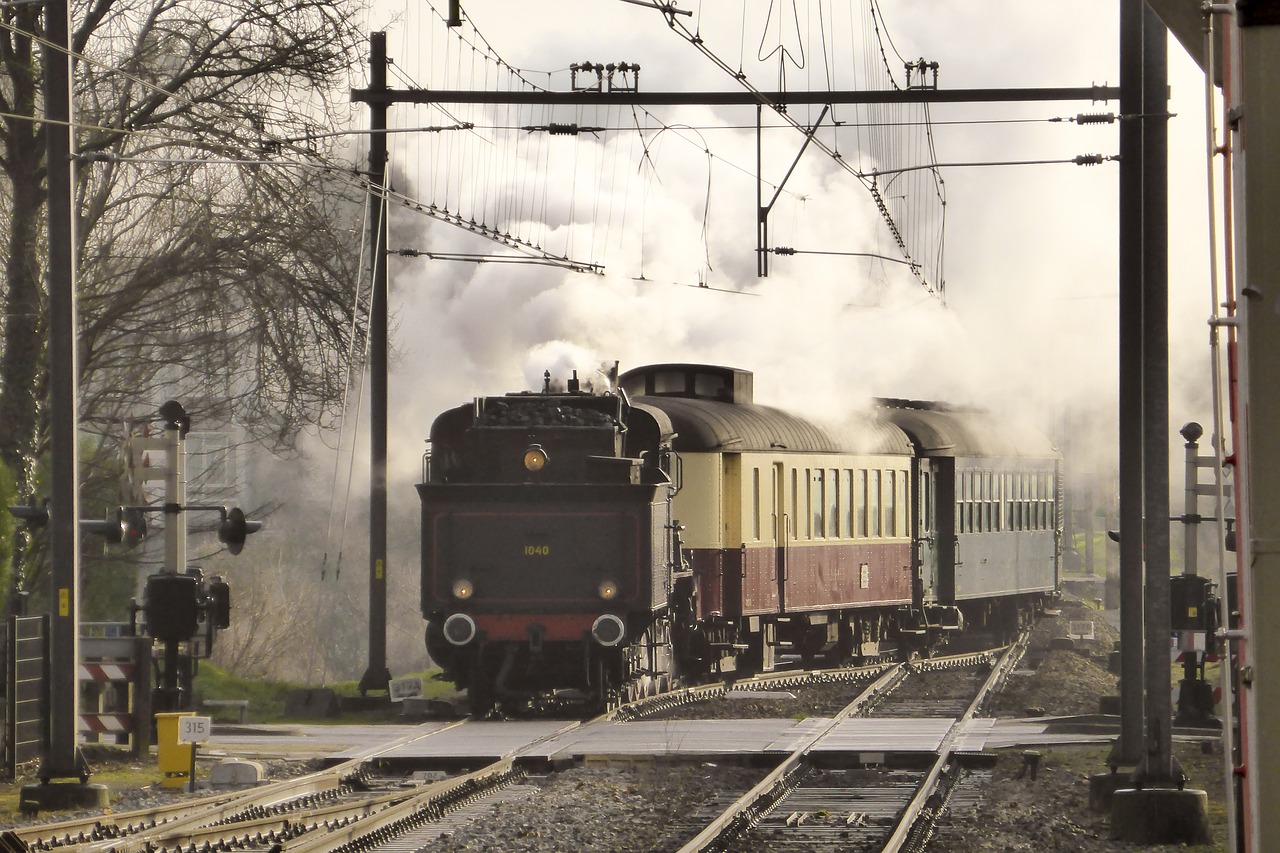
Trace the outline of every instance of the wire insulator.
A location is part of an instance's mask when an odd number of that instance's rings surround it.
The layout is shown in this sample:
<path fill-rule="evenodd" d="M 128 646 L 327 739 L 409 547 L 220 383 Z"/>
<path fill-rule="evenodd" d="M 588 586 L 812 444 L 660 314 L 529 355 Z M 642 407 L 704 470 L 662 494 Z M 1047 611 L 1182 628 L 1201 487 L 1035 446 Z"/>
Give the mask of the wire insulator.
<path fill-rule="evenodd" d="M 1086 166 L 1102 164 L 1105 160 L 1104 156 L 1100 154 L 1092 154 L 1090 155 L 1078 155 L 1073 160 L 1074 164 Z"/>
<path fill-rule="evenodd" d="M 781 255 L 793 255 L 797 252 L 794 248 L 788 247 L 776 247 L 772 250 L 774 254 Z"/>
<path fill-rule="evenodd" d="M 576 135 L 579 131 L 577 124 L 564 124 L 552 123 L 547 126 L 547 129 L 551 135 Z"/>
<path fill-rule="evenodd" d="M 1096 113 L 1086 114 L 1082 113 L 1077 115 L 1075 119 L 1076 123 L 1081 125 L 1088 124 L 1113 124 L 1116 120 L 1116 115 L 1113 113 Z"/>

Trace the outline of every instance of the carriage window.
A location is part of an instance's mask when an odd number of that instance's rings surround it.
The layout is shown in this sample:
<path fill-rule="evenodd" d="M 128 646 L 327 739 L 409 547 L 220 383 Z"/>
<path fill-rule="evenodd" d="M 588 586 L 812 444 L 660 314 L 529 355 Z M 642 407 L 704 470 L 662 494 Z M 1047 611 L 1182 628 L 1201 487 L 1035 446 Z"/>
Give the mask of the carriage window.
<path fill-rule="evenodd" d="M 1014 475 L 1010 473 L 1004 473 L 1004 492 L 1003 497 L 1005 509 L 1005 528 L 1011 531 L 1015 529 L 1014 516 L 1014 498 L 1013 479 Z"/>
<path fill-rule="evenodd" d="M 860 537 L 866 537 L 868 533 L 867 508 L 867 496 L 868 474 L 867 470 L 858 470 L 857 475 L 857 482 L 854 495 L 855 501 L 855 515 L 857 528 L 856 535 Z"/>
<path fill-rule="evenodd" d="M 839 480 L 839 471 L 832 469 L 827 472 L 825 485 L 826 505 L 826 524 L 825 531 L 827 536 L 831 538 L 840 538 L 840 500 L 838 484 Z"/>
<path fill-rule="evenodd" d="M 1040 525 L 1041 529 L 1050 529 L 1051 496 L 1049 475 L 1041 472 L 1040 477 L 1041 482 L 1040 497 Z"/>
<path fill-rule="evenodd" d="M 898 478 L 897 524 L 899 536 L 908 536 L 912 533 L 908 521 L 910 505 L 910 470 L 899 471 Z"/>
<path fill-rule="evenodd" d="M 761 497 L 760 468 L 753 468 L 752 475 L 752 520 L 753 538 L 758 541 L 761 537 L 761 530 L 760 526 L 761 518 L 761 506 L 760 499 Z"/>
<path fill-rule="evenodd" d="M 1010 529 L 1018 530 L 1019 508 L 1019 478 L 1017 473 L 1011 474 L 1010 489 L 1007 499 L 1011 510 L 1011 520 Z"/>
<path fill-rule="evenodd" d="M 978 480 L 976 472 L 971 470 L 966 472 L 967 489 L 966 510 L 966 531 L 972 534 L 978 530 L 978 514 L 976 508 L 978 488 Z"/>
<path fill-rule="evenodd" d="M 1038 497 L 1036 475 L 1033 473 L 1029 472 L 1025 475 L 1027 479 L 1026 505 L 1027 509 L 1027 519 L 1026 526 L 1028 530 L 1032 530 L 1036 529 L 1036 505 Z"/>
<path fill-rule="evenodd" d="M 1046 518 L 1045 523 L 1046 529 L 1055 529 L 1057 525 L 1056 509 L 1057 505 L 1057 491 L 1055 479 L 1052 473 L 1045 473 L 1047 489 L 1045 507 Z"/>
<path fill-rule="evenodd" d="M 980 478 L 978 472 L 970 470 L 966 472 L 967 489 L 966 500 L 967 532 L 972 533 L 979 531 L 979 522 L 980 518 L 977 502 L 979 498 Z"/>
<path fill-rule="evenodd" d="M 895 514 L 895 487 L 896 471 L 884 471 L 882 477 L 882 506 L 883 516 L 882 531 L 884 536 L 894 536 L 896 519 Z"/>
<path fill-rule="evenodd" d="M 846 538 L 850 538 L 854 535 L 853 480 L 853 473 L 851 469 L 845 469 L 842 473 L 841 479 L 839 500 L 843 509 L 842 535 Z"/>
<path fill-rule="evenodd" d="M 923 518 L 923 526 L 926 531 L 932 531 L 934 528 L 932 494 L 933 496 L 933 472 L 928 472 L 921 479 L 922 498 L 924 506 L 921 514 Z"/>
<path fill-rule="evenodd" d="M 790 488 L 791 496 L 790 507 L 791 533 L 793 539 L 798 539 L 799 533 L 798 498 L 799 493 L 798 482 L 798 469 L 791 469 L 791 479 Z"/>
<path fill-rule="evenodd" d="M 1001 498 L 1004 494 L 1005 476 L 997 470 L 991 481 L 992 494 L 991 492 L 991 508 L 992 520 L 996 526 L 995 530 L 1000 530 L 1004 529 L 1004 513 L 1001 509 Z"/>
<path fill-rule="evenodd" d="M 1040 528 L 1039 519 L 1039 503 L 1041 495 L 1040 488 L 1040 479 L 1039 474 L 1033 472 L 1028 475 L 1030 492 L 1029 497 L 1029 528 L 1034 530 Z"/>
<path fill-rule="evenodd" d="M 974 516 L 974 532 L 984 532 L 982 503 L 985 497 L 983 472 L 973 471 L 974 485 L 974 491 L 972 504 Z"/>
<path fill-rule="evenodd" d="M 823 469 L 818 469 L 811 473 L 810 509 L 811 521 L 811 537 L 816 538 L 822 538 L 825 534 L 825 529 L 823 512 L 825 499 L 825 478 Z"/>
<path fill-rule="evenodd" d="M 881 536 L 881 470 L 870 470 L 867 494 L 868 500 L 868 517 L 869 529 L 868 534 L 873 537 Z"/>
<path fill-rule="evenodd" d="M 992 471 L 983 472 L 983 529 L 989 532 L 996 530 L 996 521 L 992 514 L 998 514 L 998 507 L 993 507 L 994 488 Z"/>
<path fill-rule="evenodd" d="M 1019 530 L 1025 530 L 1029 529 L 1029 486 L 1026 472 L 1022 472 L 1018 475 L 1019 511 Z"/>
<path fill-rule="evenodd" d="M 896 499 L 897 495 L 896 488 L 896 471 L 885 471 L 884 492 L 884 534 L 890 537 L 897 536 L 897 517 L 896 512 L 897 508 Z"/>

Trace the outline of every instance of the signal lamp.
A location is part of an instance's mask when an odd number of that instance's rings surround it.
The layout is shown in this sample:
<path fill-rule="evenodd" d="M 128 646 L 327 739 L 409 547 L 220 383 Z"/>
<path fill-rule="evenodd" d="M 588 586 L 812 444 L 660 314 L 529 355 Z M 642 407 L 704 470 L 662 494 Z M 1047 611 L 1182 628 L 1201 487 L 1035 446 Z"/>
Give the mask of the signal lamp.
<path fill-rule="evenodd" d="M 460 600 L 466 600 L 472 597 L 474 593 L 474 587 L 471 581 L 465 578 L 459 578 L 454 581 L 451 588 L 453 596 Z"/>
<path fill-rule="evenodd" d="M 229 510 L 223 510 L 222 518 L 217 531 L 218 539 L 225 544 L 230 554 L 237 555 L 242 551 L 247 535 L 256 532 L 262 528 L 262 522 L 247 520 L 243 511 L 237 507 L 233 507 Z"/>
<path fill-rule="evenodd" d="M 129 548 L 134 548 L 146 537 L 148 532 L 146 516 L 138 508 L 127 507 L 123 509 L 122 519 L 124 526 L 123 543 Z"/>
<path fill-rule="evenodd" d="M 607 601 L 612 601 L 619 595 L 619 587 L 617 583 L 609 578 L 601 582 L 598 587 L 598 594 L 601 599 Z"/>
<path fill-rule="evenodd" d="M 525 450 L 523 459 L 524 465 L 529 472 L 537 472 L 543 469 L 549 461 L 548 455 L 542 447 L 538 444 L 534 444 Z"/>

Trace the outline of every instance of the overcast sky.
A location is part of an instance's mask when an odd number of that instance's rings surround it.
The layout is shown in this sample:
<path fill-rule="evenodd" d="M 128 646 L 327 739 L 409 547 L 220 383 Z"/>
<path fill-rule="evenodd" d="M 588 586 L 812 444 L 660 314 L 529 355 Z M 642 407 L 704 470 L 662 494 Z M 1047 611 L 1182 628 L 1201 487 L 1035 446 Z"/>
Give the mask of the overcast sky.
<path fill-rule="evenodd" d="M 755 370 L 757 400 L 835 419 L 874 395 L 942 399 L 1020 412 L 1048 425 L 1065 412 L 1099 421 L 1098 453 L 1113 456 L 1117 363 L 1117 165 L 945 165 L 945 308 L 898 264 L 861 258 L 814 256 L 772 259 L 769 279 L 755 278 L 755 135 L 724 128 L 754 122 L 754 109 L 653 108 L 654 122 L 699 128 L 678 135 L 648 124 L 646 161 L 636 133 L 607 132 L 525 163 L 497 144 L 471 141 L 496 162 L 484 174 L 517 168 L 546 173 L 544 223 L 521 225 L 549 248 L 604 265 L 605 275 L 585 275 L 548 267 L 392 258 L 394 343 L 402 355 L 392 376 L 391 477 L 412 481 L 432 417 L 475 396 L 537 387 L 544 369 L 561 377 L 574 367 L 586 378 L 603 362 L 704 361 Z M 883 22 L 898 54 L 939 63 L 939 88 L 1118 85 L 1118 4 L 881 0 Z M 567 89 L 570 62 L 639 62 L 642 91 L 737 90 L 735 81 L 670 29 L 660 12 L 619 0 L 462 0 L 464 15 L 502 59 L 548 89 Z M 1202 75 L 1171 37 L 1170 212 L 1172 427 L 1194 418 L 1209 423 L 1206 320 L 1209 310 Z M 879 59 L 860 55 L 866 8 L 749 0 L 745 16 L 738 5 L 718 0 L 681 22 L 701 29 L 705 45 L 762 89 L 777 89 L 777 57 L 787 51 L 787 89 L 806 89 L 833 73 L 839 88 L 858 88 Z M 936 160 L 941 164 L 1006 163 L 1118 154 L 1118 127 L 1043 120 L 1118 109 L 1118 104 L 1051 103 L 938 105 L 931 109 Z M 892 239 L 859 181 L 811 148 L 797 166 L 771 220 L 774 244 L 894 255 Z M 447 33 L 424 0 L 374 7 L 367 28 L 387 31 L 393 87 L 486 88 L 484 73 L 465 84 L 470 69 L 486 65 L 457 47 L 473 28 Z M 464 195 L 487 191 L 478 178 L 449 164 L 464 162 L 462 134 L 399 134 L 392 139 L 391 169 L 405 195 L 428 202 L 444 193 L 481 212 L 497 202 Z M 450 227 L 402 208 L 393 212 L 391 244 L 435 251 L 496 252 Z M 768 132 L 766 178 L 780 181 L 802 140 L 794 130 Z M 393 106 L 391 124 L 410 127 L 445 124 L 449 117 L 424 107 Z M 632 117 L 569 111 L 549 120 L 613 125 Z M 865 168 L 868 160 L 844 142 L 842 155 Z M 455 186 L 444 189 L 441 169 L 453 169 Z M 791 112 L 803 124 L 815 114 L 808 108 Z"/>

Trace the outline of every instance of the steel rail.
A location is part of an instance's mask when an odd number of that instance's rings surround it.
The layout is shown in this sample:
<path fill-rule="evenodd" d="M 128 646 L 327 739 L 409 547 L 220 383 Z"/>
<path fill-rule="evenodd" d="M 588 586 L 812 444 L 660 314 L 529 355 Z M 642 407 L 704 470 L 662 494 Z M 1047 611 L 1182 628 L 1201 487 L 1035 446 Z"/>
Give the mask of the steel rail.
<path fill-rule="evenodd" d="M 432 783 L 422 791 L 405 800 L 354 823 L 320 832 L 319 828 L 284 846 L 283 853 L 333 853 L 370 837 L 393 837 L 430 820 L 437 820 L 451 806 L 486 794 L 514 780 L 520 774 L 514 769 L 513 758 L 508 757 L 464 776 Z"/>
<path fill-rule="evenodd" d="M 117 832 L 127 834 L 153 827 L 189 813 L 193 803 L 188 801 L 111 814 L 103 814 L 8 830 L 29 849 L 45 850 L 54 847 L 65 847 L 77 843 L 89 841 L 95 832 Z M 210 798 L 209 806 L 225 803 L 239 794 L 224 794 Z"/>
<path fill-rule="evenodd" d="M 720 698 L 733 691 L 775 687 L 798 687 L 842 681 L 852 681 L 866 677 L 876 677 L 897 664 L 879 661 L 856 666 L 798 670 L 761 674 L 729 683 L 722 682 L 684 687 L 623 703 L 605 712 L 599 719 L 607 721 L 631 721 L 681 705 L 713 698 Z M 916 659 L 909 665 L 920 671 L 970 665 L 991 654 L 990 650 L 922 659 Z"/>
<path fill-rule="evenodd" d="M 318 808 L 310 808 L 296 818 L 277 814 L 203 827 L 193 831 L 174 828 L 169 833 L 156 836 L 149 841 L 148 850 L 164 850 L 178 846 L 199 849 L 211 849 L 229 836 L 240 839 L 265 840 L 270 843 L 289 840 L 316 829 L 345 826 L 400 803 L 414 795 L 413 791 L 401 790 L 396 792 L 362 798 L 355 802 L 344 802 Z"/>
<path fill-rule="evenodd" d="M 365 750 L 345 762 L 326 769 L 242 791 L 193 799 L 150 808 L 94 816 L 11 830 L 28 850 L 41 851 L 57 848 L 66 853 L 134 853 L 148 849 L 148 844 L 157 837 L 214 823 L 233 820 L 247 810 L 273 808 L 303 797 L 326 794 L 338 790 L 345 780 L 357 775 L 365 763 L 381 754 L 418 741 L 459 725 L 460 721 L 428 733 L 410 735 L 387 744 Z"/>
<path fill-rule="evenodd" d="M 937 757 L 928 775 L 900 817 L 894 831 L 883 848 L 883 853 L 898 853 L 910 840 L 914 833 L 928 802 L 935 792 L 950 761 L 956 739 L 962 727 L 974 717 L 991 694 L 1007 677 L 1025 651 L 1030 634 L 1026 631 L 1022 633 L 1016 642 L 1009 646 L 980 688 L 964 714 L 954 722 L 942 740 Z"/>
<path fill-rule="evenodd" d="M 848 718 L 866 714 L 912 672 L 931 672 L 992 661 L 992 651 L 985 651 L 906 662 L 888 667 L 826 726 L 806 737 L 788 757 L 754 787 L 732 804 L 680 849 L 680 853 L 696 853 L 712 849 L 719 842 L 748 830 L 788 795 L 799 783 L 800 770 L 812 747 Z M 1015 644 L 1007 648 L 962 716 L 949 729 L 940 746 L 940 755 L 928 776 L 902 814 L 890 845 L 901 834 L 895 846 L 885 846 L 885 851 L 897 851 L 908 837 L 950 758 L 953 744 L 961 727 L 975 715 L 991 691 L 1002 682 L 1024 651 L 1028 635 L 1024 633 Z"/>
<path fill-rule="evenodd" d="M 170 839 L 218 823 L 233 824 L 245 813 L 278 807 L 307 796 L 331 795 L 340 790 L 343 782 L 360 772 L 348 762 L 334 768 L 248 790 L 229 798 L 219 798 L 217 802 L 207 803 L 199 799 L 177 804 L 176 818 L 145 830 L 133 832 L 123 837 L 89 842 L 62 848 L 67 853 L 150 853 L 159 838 Z M 104 823 L 111 822 L 112 816 L 97 819 Z"/>
<path fill-rule="evenodd" d="M 375 849 L 367 840 L 386 840 L 417 828 L 426 822 L 438 820 L 450 809 L 490 793 L 516 780 L 522 774 L 514 766 L 515 758 L 525 749 L 558 737 L 580 725 L 574 721 L 508 753 L 490 765 L 462 776 L 431 783 L 407 799 L 355 823 L 321 832 L 308 833 L 295 841 L 284 845 L 282 853 L 334 853 L 348 849 Z"/>
<path fill-rule="evenodd" d="M 743 795 L 680 849 L 680 853 L 700 853 L 731 832 L 735 834 L 747 829 L 777 803 L 794 784 L 794 778 L 811 746 L 850 716 L 855 716 L 863 707 L 894 687 L 905 675 L 906 663 L 900 663 L 889 667 L 870 685 L 832 719 L 829 724 L 806 737 L 790 755 L 754 787 Z"/>
<path fill-rule="evenodd" d="M 713 698 L 720 698 L 733 691 L 775 687 L 794 687 L 854 680 L 865 677 L 875 677 L 895 664 L 880 662 L 852 667 L 787 671 L 762 674 L 728 683 L 722 682 L 678 688 L 664 693 L 644 697 L 622 704 L 605 712 L 599 719 L 607 721 L 631 721 L 681 705 Z"/>

